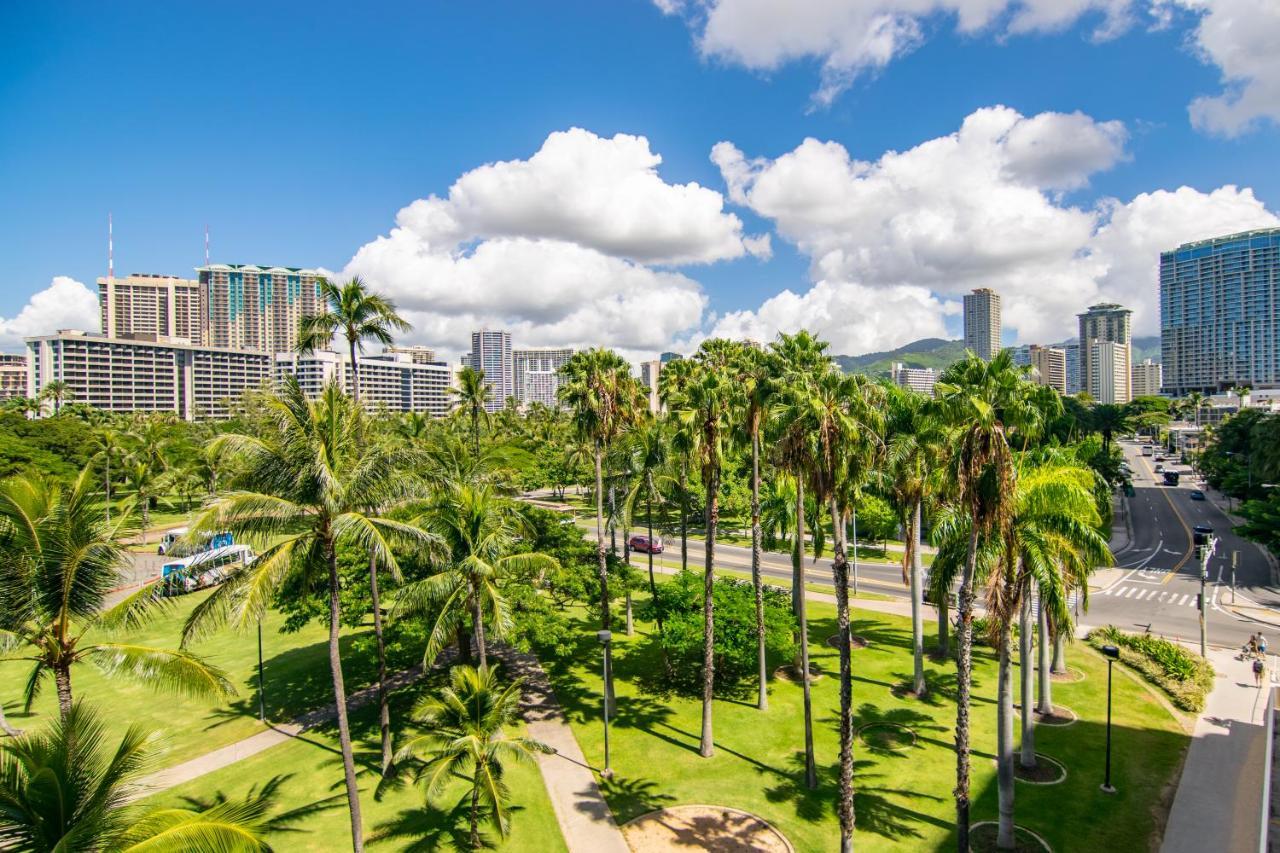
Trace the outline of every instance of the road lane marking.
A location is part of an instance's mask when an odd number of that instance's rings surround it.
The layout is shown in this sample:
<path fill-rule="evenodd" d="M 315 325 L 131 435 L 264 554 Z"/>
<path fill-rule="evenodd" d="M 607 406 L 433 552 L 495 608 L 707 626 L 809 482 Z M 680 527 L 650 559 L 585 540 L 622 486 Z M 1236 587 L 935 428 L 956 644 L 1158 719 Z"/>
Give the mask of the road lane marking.
<path fill-rule="evenodd" d="M 1188 598 L 1188 597 L 1185 593 L 1177 603 L 1179 607 L 1185 604 Z"/>
<path fill-rule="evenodd" d="M 1183 555 L 1181 560 L 1176 564 L 1162 583 L 1167 583 L 1191 557 L 1194 552 L 1194 541 L 1191 530 L 1170 495 L 1169 487 L 1164 487 L 1161 491 L 1187 535 L 1188 549 Z M 1139 457 L 1154 483 L 1155 479 L 1155 474 L 1150 464 L 1146 462 L 1146 456 Z"/>
<path fill-rule="evenodd" d="M 1137 590 L 1136 586 L 1128 590 L 1124 597 L 1127 598 L 1133 595 Z"/>

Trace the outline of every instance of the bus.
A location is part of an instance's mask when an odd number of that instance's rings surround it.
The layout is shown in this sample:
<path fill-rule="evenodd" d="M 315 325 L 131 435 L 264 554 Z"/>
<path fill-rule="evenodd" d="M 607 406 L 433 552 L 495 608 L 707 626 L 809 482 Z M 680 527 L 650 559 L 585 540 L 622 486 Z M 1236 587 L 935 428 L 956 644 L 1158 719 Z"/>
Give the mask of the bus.
<path fill-rule="evenodd" d="M 1149 457 L 1154 455 L 1154 449 L 1152 445 L 1144 445 L 1142 449 L 1142 455 Z"/>
<path fill-rule="evenodd" d="M 222 582 L 233 572 L 252 563 L 257 555 L 249 546 L 232 544 L 210 549 L 191 556 L 176 559 L 163 565 L 161 572 L 161 582 L 165 595 L 179 595 L 214 586 Z"/>
<path fill-rule="evenodd" d="M 189 556 L 203 551 L 234 544 L 234 536 L 229 532 L 206 533 L 202 534 L 200 543 L 192 546 L 184 541 L 190 531 L 187 527 L 178 527 L 164 533 L 158 546 L 157 553 L 161 556 Z"/>
<path fill-rule="evenodd" d="M 1179 484 L 1180 476 L 1179 472 L 1175 471 L 1164 471 L 1163 474 L 1164 484 L 1167 486 L 1176 486 Z"/>

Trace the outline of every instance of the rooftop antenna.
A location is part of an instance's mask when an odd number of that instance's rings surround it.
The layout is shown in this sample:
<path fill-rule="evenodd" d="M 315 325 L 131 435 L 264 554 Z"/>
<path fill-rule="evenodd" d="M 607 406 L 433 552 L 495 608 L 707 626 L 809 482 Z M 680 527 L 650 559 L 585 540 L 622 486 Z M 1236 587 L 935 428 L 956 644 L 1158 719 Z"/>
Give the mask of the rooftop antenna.
<path fill-rule="evenodd" d="M 209 227 L 207 223 L 205 225 L 205 237 L 204 244 L 205 252 L 204 254 L 205 266 L 208 267 L 210 263 L 209 240 Z"/>
<path fill-rule="evenodd" d="M 113 251 L 113 234 L 112 215 L 109 211 L 108 218 L 108 279 L 114 279 Z"/>

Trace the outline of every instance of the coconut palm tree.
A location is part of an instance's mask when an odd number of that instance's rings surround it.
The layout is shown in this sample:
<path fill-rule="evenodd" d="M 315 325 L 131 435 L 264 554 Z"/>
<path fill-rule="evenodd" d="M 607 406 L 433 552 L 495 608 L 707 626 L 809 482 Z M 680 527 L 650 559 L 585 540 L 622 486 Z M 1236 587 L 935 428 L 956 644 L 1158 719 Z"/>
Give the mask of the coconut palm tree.
<path fill-rule="evenodd" d="M 488 406 L 492 401 L 492 389 L 490 384 L 486 382 L 484 372 L 467 366 L 458 373 L 458 386 L 449 390 L 455 399 L 455 406 L 466 413 L 470 419 L 474 453 L 478 456 L 480 452 L 480 422 L 488 422 Z"/>
<path fill-rule="evenodd" d="M 1090 412 L 1090 425 L 1093 431 L 1100 433 L 1102 437 L 1104 455 L 1109 453 L 1113 441 L 1113 437 L 1117 432 L 1122 433 L 1132 429 L 1134 420 L 1132 416 L 1127 412 L 1124 406 L 1113 404 L 1099 404 L 1094 406 Z"/>
<path fill-rule="evenodd" d="M 666 422 L 658 419 L 648 419 L 629 433 L 626 454 L 628 461 L 627 467 L 635 473 L 635 483 L 628 493 L 624 502 L 624 511 L 628 518 L 633 517 L 636 501 L 644 497 L 647 534 L 651 547 L 654 540 L 653 525 L 653 504 L 655 499 L 660 497 L 659 482 L 665 478 L 670 464 L 669 432 Z M 659 636 L 663 637 L 663 616 L 656 591 L 653 548 L 647 549 L 649 585 Z"/>
<path fill-rule="evenodd" d="M 48 675 L 53 677 L 62 716 L 70 715 L 73 706 L 72 673 L 82 663 L 90 663 L 105 675 L 133 679 L 145 684 L 220 701 L 235 694 L 224 672 L 189 653 L 111 640 L 113 630 L 138 626 L 165 603 L 154 586 L 146 586 L 109 609 L 104 607 L 108 593 L 121 583 L 126 556 L 119 539 L 125 517 L 109 525 L 94 494 L 92 470 L 87 466 L 67 489 L 37 475 L 19 476 L 0 484 L 0 646 L 6 659 L 24 660 L 33 665 L 25 686 L 25 702 L 28 710 Z"/>
<path fill-rule="evenodd" d="M 444 567 L 436 575 L 404 585 L 398 598 L 395 611 L 406 616 L 427 613 L 437 614 L 424 654 L 424 666 L 429 666 L 469 618 L 482 670 L 488 665 L 487 638 L 502 639 L 511 626 L 510 612 L 500 584 L 515 575 L 532 576 L 559 568 L 556 559 L 539 553 L 512 553 L 526 525 L 514 503 L 500 496 L 488 483 L 453 482 L 445 485 L 431 497 L 417 523 L 442 546 Z M 460 640 L 459 654 L 469 661 L 469 642 Z"/>
<path fill-rule="evenodd" d="M 413 482 L 403 475 L 413 459 L 379 442 L 368 442 L 364 414 L 335 382 L 328 383 L 314 402 L 307 400 L 296 380 L 290 377 L 267 403 L 262 434 L 225 433 L 215 438 L 211 449 L 228 456 L 238 472 L 232 488 L 205 508 L 192 525 L 192 535 L 228 529 L 242 539 L 258 540 L 264 547 L 257 560 L 237 571 L 192 611 L 184 628 L 184 643 L 227 624 L 241 630 L 256 626 L 278 591 L 290 583 L 309 589 L 324 584 L 328 593 L 329 658 L 354 850 L 363 850 L 360 808 L 339 643 L 341 607 L 337 552 L 343 545 L 373 554 L 381 570 L 398 574 L 398 561 L 392 545 L 421 548 L 434 544 L 433 537 L 413 525 L 370 513 L 369 507 L 385 507 L 412 496 Z"/>
<path fill-rule="evenodd" d="M 672 417 L 671 444 L 680 461 L 677 482 L 677 489 L 680 509 L 681 570 L 688 571 L 688 481 L 694 442 L 693 430 Z M 659 374 L 659 396 L 667 410 L 675 409 L 682 400 L 694 366 L 691 359 L 679 359 L 665 364 Z"/>
<path fill-rule="evenodd" d="M 123 456 L 125 447 L 122 433 L 111 427 L 104 427 L 93 431 L 94 460 L 101 460 L 104 467 L 103 477 L 105 508 L 105 519 L 109 524 L 112 498 L 111 489 L 111 459 Z"/>
<path fill-rule="evenodd" d="M 356 276 L 340 285 L 322 277 L 316 280 L 317 292 L 326 309 L 317 314 L 305 315 L 300 322 L 297 348 L 300 353 L 306 354 L 328 347 L 336 335 L 344 337 L 348 345 L 352 376 L 351 386 L 353 399 L 358 403 L 360 399 L 360 382 L 358 356 L 365 340 L 374 340 L 384 345 L 390 345 L 394 342 L 393 331 L 405 332 L 412 326 L 398 314 L 393 301 L 381 295 L 371 292 L 362 278 Z"/>
<path fill-rule="evenodd" d="M 521 681 L 502 686 L 493 671 L 485 667 L 478 670 L 468 666 L 457 666 L 450 672 L 450 685 L 437 695 L 420 698 L 411 715 L 423 727 L 425 733 L 407 743 L 398 754 L 397 761 L 415 761 L 414 776 L 425 787 L 430 800 L 439 800 L 452 780 L 461 780 L 469 784 L 470 846 L 475 851 L 486 846 L 479 830 L 481 819 L 487 819 L 505 839 L 510 830 L 509 791 L 504 778 L 507 761 L 530 761 L 536 753 L 549 753 L 554 750 L 538 741 L 509 733 L 518 725 Z"/>
<path fill-rule="evenodd" d="M 93 709 L 77 701 L 70 711 L 44 729 L 0 745 L 0 849 L 49 853 L 60 851 L 105 850 L 133 853 L 175 851 L 271 851 L 266 836 L 288 824 L 289 815 L 271 816 L 281 779 L 271 780 L 239 801 L 221 801 L 201 808 L 130 803 L 143 790 L 138 783 L 150 768 L 149 759 L 153 752 L 153 739 L 137 725 L 130 726 L 114 749 L 107 743 L 104 723 Z"/>

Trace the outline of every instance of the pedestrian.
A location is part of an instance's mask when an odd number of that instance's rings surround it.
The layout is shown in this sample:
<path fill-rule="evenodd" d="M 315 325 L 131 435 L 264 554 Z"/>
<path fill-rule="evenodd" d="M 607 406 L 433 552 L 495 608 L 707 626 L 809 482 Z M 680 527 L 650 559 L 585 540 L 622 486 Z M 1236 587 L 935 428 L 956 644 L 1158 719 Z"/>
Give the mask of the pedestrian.
<path fill-rule="evenodd" d="M 1248 649 L 1250 656 L 1256 656 L 1258 649 L 1258 640 L 1256 634 L 1251 634 L 1248 644 Z"/>
<path fill-rule="evenodd" d="M 1262 659 L 1256 657 L 1252 663 L 1252 667 L 1255 679 L 1255 683 L 1257 687 L 1261 688 L 1263 683 L 1263 678 L 1265 670 L 1265 665 Z"/>
<path fill-rule="evenodd" d="M 1258 638 L 1258 650 L 1261 655 L 1265 656 L 1267 651 L 1267 642 L 1265 637 L 1259 631 Z"/>

